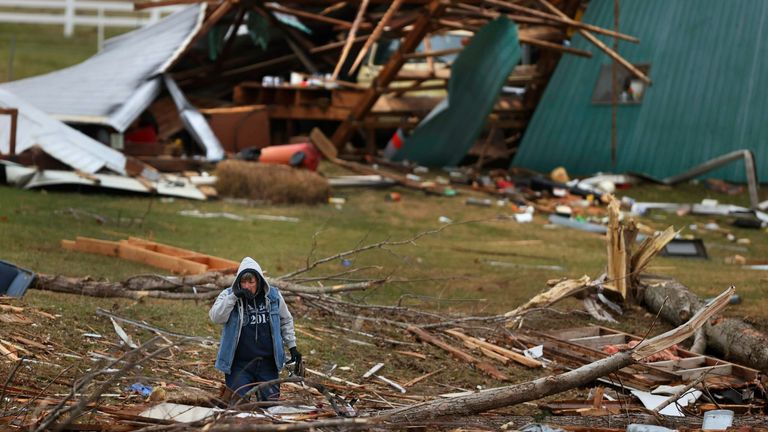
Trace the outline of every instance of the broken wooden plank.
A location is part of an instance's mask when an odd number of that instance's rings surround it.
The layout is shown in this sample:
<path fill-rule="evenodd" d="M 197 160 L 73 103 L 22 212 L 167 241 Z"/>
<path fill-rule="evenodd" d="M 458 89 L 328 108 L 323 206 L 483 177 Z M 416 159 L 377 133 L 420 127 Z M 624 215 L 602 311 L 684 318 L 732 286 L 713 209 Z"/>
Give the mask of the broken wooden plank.
<path fill-rule="evenodd" d="M 344 63 L 345 63 L 351 49 L 359 27 L 362 21 L 369 2 L 369 0 L 362 0 L 355 18 L 352 24 L 352 27 L 349 32 L 340 56 L 332 74 L 332 80 L 336 81 L 338 78 Z"/>
<path fill-rule="evenodd" d="M 503 381 L 509 381 L 509 377 L 487 362 L 482 361 L 467 353 L 444 342 L 434 336 L 425 330 L 412 326 L 407 328 L 407 330 L 415 335 L 421 340 L 434 345 L 446 351 L 458 359 L 473 365 L 478 369 L 484 372 L 495 379 Z"/>
<path fill-rule="evenodd" d="M 78 236 L 75 240 L 76 241 L 62 240 L 61 243 L 62 248 L 75 251 L 89 253 L 97 254 L 114 257 L 118 256 L 118 250 L 119 246 L 118 242 L 97 239 Z"/>
<path fill-rule="evenodd" d="M 446 333 L 458 338 L 463 341 L 469 341 L 470 343 L 482 348 L 489 350 L 508 359 L 528 367 L 537 368 L 544 366 L 540 361 L 530 358 L 513 351 L 467 335 L 455 329 L 451 330 L 445 330 Z"/>
<path fill-rule="evenodd" d="M 404 385 L 402 386 L 407 388 L 412 386 L 428 378 L 445 370 L 445 368 L 440 368 L 442 369 L 435 370 L 418 377 L 415 378 L 403 384 Z"/>
<path fill-rule="evenodd" d="M 180 274 L 193 274 L 204 273 L 207 269 L 207 265 L 194 262 L 152 251 L 121 240 L 118 257 L 124 259 L 145 264 L 156 267 L 162 268 Z"/>

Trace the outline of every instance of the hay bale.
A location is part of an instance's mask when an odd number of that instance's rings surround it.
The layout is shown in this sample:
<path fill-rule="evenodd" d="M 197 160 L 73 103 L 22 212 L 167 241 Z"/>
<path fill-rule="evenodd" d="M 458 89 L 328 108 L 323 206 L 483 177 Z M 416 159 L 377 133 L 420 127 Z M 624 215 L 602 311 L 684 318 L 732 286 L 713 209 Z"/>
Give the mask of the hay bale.
<path fill-rule="evenodd" d="M 311 204 L 326 202 L 330 192 L 330 188 L 326 179 L 315 172 L 292 168 L 284 165 L 266 164 L 237 160 L 226 160 L 219 163 L 216 170 L 217 181 L 216 188 L 219 194 L 223 196 L 263 201 L 275 204 L 285 204 L 302 203 Z"/>

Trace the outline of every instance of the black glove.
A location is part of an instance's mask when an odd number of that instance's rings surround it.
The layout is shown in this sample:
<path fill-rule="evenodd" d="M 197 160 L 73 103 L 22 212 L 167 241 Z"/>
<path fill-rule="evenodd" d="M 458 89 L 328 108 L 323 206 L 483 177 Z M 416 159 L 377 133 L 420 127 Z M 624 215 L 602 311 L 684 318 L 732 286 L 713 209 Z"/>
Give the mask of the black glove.
<path fill-rule="evenodd" d="M 295 346 L 289 349 L 291 357 L 287 364 L 294 364 L 294 369 L 293 374 L 302 377 L 305 375 L 305 370 L 301 354 Z"/>
<path fill-rule="evenodd" d="M 245 298 L 246 296 L 246 290 L 242 289 L 239 285 L 240 284 L 236 284 L 232 286 L 232 291 L 235 296 L 239 298 Z"/>

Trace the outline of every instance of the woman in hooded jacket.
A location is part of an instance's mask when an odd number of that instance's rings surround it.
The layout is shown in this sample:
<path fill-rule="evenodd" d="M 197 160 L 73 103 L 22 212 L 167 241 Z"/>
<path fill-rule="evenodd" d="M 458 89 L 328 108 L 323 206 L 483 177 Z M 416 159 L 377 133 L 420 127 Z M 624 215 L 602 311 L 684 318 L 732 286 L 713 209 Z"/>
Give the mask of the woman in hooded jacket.
<path fill-rule="evenodd" d="M 258 263 L 250 257 L 245 257 L 240 264 L 236 277 L 231 287 L 227 288 L 220 293 L 209 312 L 210 319 L 217 324 L 223 324 L 220 344 L 215 364 L 216 368 L 225 374 L 225 383 L 228 389 L 241 397 L 246 396 L 254 387 L 258 389 L 257 395 L 259 400 L 276 400 L 279 396 L 279 384 L 260 386 L 258 384 L 278 379 L 280 370 L 285 366 L 285 345 L 291 354 L 288 364 L 295 363 L 297 372 L 302 369 L 301 355 L 297 349 L 292 315 L 278 289 L 268 284 Z"/>

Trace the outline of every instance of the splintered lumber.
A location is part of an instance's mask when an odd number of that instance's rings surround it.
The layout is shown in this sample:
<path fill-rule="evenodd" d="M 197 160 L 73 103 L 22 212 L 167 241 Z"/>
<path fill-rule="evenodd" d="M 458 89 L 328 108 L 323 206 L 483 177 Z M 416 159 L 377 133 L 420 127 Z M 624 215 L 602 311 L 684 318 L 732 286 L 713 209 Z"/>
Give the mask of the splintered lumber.
<path fill-rule="evenodd" d="M 529 358 L 523 355 L 513 351 L 467 335 L 456 329 L 449 330 L 445 330 L 444 332 L 478 347 L 483 348 L 502 356 L 507 359 L 511 360 L 528 367 L 537 368 L 543 366 L 541 362 L 537 360 Z"/>
<path fill-rule="evenodd" d="M 0 358 L 1 358 L 7 361 L 17 361 L 20 359 L 19 358 L 16 354 L 1 343 L 0 344 Z"/>
<path fill-rule="evenodd" d="M 627 299 L 627 287 L 628 259 L 626 251 L 627 246 L 624 242 L 623 230 L 619 221 L 620 212 L 619 205 L 616 199 L 611 196 L 608 206 L 608 213 L 609 219 L 608 228 L 606 236 L 608 252 L 607 281 L 604 286 L 609 289 L 617 292 L 621 295 L 623 299 Z"/>
<path fill-rule="evenodd" d="M 741 320 L 733 318 L 719 317 L 703 326 L 707 346 L 722 354 L 724 358 L 768 374 L 768 336 Z M 650 313 L 660 313 L 661 318 L 673 325 L 677 325 L 682 322 L 702 308 L 705 302 L 683 285 L 674 280 L 656 280 L 648 278 L 641 279 L 643 290 L 643 298 L 645 306 Z"/>
<path fill-rule="evenodd" d="M 675 238 L 680 231 L 675 231 L 671 225 L 665 231 L 646 238 L 632 255 L 630 266 L 632 270 L 632 274 L 636 276 L 640 274 L 648 265 L 654 256 L 656 256 L 671 240 Z"/>
<path fill-rule="evenodd" d="M 509 377 L 487 362 L 482 361 L 467 353 L 444 342 L 425 330 L 411 326 L 406 329 L 415 335 L 421 340 L 436 346 L 446 351 L 461 361 L 474 365 L 478 369 L 484 372 L 495 379 L 502 381 L 509 381 Z"/>
<path fill-rule="evenodd" d="M 414 422 L 449 416 L 468 416 L 495 409 L 510 406 L 537 399 L 588 384 L 593 381 L 639 361 L 689 337 L 711 317 L 720 311 L 728 304 L 729 298 L 735 290 L 731 286 L 683 325 L 651 339 L 646 340 L 633 349 L 619 352 L 613 355 L 562 374 L 544 377 L 528 382 L 497 388 L 444 400 L 434 400 L 405 407 L 388 410 L 381 413 L 389 422 L 398 422 L 407 421 Z M 418 331 L 415 327 L 409 327 Z"/>
<path fill-rule="evenodd" d="M 549 290 L 537 295 L 526 303 L 512 311 L 506 313 L 505 317 L 513 318 L 517 317 L 526 311 L 535 308 L 539 308 L 548 307 L 563 299 L 588 288 L 591 286 L 591 279 L 586 275 L 579 279 L 568 279 L 558 283 Z"/>

